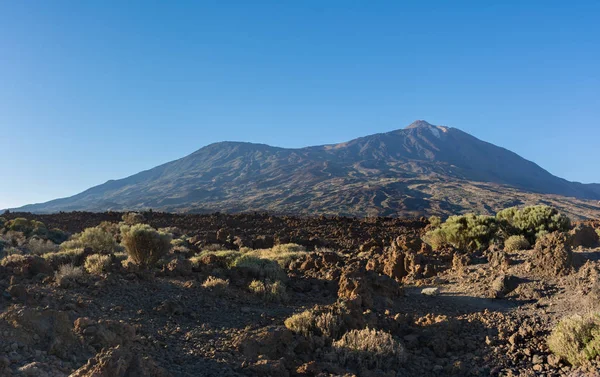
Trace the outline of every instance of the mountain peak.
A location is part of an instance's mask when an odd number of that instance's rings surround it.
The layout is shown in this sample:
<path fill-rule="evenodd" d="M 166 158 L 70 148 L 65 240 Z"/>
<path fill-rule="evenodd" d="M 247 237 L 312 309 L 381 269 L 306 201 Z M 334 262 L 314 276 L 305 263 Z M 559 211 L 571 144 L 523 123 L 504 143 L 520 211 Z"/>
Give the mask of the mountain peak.
<path fill-rule="evenodd" d="M 433 125 L 424 120 L 416 120 L 404 129 L 424 128 L 428 128 L 437 127 Z"/>

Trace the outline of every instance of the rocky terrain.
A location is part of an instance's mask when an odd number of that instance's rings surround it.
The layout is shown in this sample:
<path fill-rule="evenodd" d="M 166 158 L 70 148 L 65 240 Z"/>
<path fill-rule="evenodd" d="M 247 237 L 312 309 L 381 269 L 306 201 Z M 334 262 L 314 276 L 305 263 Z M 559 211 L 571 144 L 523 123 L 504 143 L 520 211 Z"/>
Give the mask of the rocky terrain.
<path fill-rule="evenodd" d="M 580 223 L 566 233 L 552 233 L 539 238 L 535 246 L 515 250 L 495 244 L 469 251 L 450 246 L 434 248 L 422 241 L 436 225 L 426 219 L 318 217 L 281 217 L 262 214 L 228 215 L 181 215 L 147 212 L 124 217 L 122 213 L 75 213 L 44 215 L 8 213 L 3 215 L 0 314 L 0 376 L 92 377 L 137 376 L 593 376 L 600 365 L 600 357 L 574 364 L 549 350 L 547 339 L 562 317 L 596 311 L 599 297 L 600 251 L 596 229 L 600 229 L 600 222 Z M 114 228 L 122 219 L 126 223 L 142 222 L 169 232 L 172 238 L 170 252 L 148 269 L 136 264 L 122 250 L 126 237 Z M 93 227 L 96 242 L 100 234 L 115 236 L 98 248 L 93 237 L 88 242 L 76 234 Z M 80 241 L 83 248 L 71 248 Z M 90 261 L 103 260 L 98 266 Z"/>
<path fill-rule="evenodd" d="M 417 121 L 403 129 L 364 137 L 339 144 L 290 149 L 240 142 L 225 142 L 208 145 L 185 157 L 123 179 L 112 180 L 73 196 L 44 203 L 28 205 L 16 210 L 41 213 L 68 211 L 145 210 L 149 209 L 183 213 L 208 213 L 216 211 L 231 213 L 259 211 L 281 214 L 415 217 L 434 215 L 446 216 L 470 212 L 490 214 L 509 206 L 543 204 L 554 206 L 578 219 L 600 218 L 600 185 L 571 182 L 555 176 L 537 165 L 505 149 L 478 139 L 456 128 L 432 125 L 424 121 Z"/>

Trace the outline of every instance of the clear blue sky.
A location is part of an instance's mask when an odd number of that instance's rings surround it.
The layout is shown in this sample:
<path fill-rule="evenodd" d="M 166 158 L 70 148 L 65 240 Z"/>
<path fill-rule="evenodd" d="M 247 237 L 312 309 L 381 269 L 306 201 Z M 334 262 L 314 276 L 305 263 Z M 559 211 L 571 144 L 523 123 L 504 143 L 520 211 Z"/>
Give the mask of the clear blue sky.
<path fill-rule="evenodd" d="M 458 128 L 531 159 L 558 176 L 585 182 L 600 182 L 599 155 L 600 127 L 600 1 L 531 1 L 209 1 L 0 1 L 0 140 L 3 158 L 0 188 L 0 209 L 67 196 L 110 179 L 121 178 L 188 154 L 211 142 L 227 140 L 261 142 L 285 148 L 345 141 L 359 136 L 402 128 L 416 119 Z"/>

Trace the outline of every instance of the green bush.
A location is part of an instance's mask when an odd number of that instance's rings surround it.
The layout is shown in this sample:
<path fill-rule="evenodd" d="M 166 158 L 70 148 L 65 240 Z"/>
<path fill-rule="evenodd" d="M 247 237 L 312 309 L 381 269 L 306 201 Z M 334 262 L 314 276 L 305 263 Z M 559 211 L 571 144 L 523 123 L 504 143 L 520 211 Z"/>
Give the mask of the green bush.
<path fill-rule="evenodd" d="M 86 228 L 82 233 L 76 234 L 72 236 L 71 240 L 65 242 L 60 245 L 60 250 L 63 251 L 71 249 L 90 248 L 96 253 L 114 253 L 120 251 L 121 248 L 112 235 L 100 227 Z"/>
<path fill-rule="evenodd" d="M 171 247 L 171 235 L 160 232 L 146 224 L 137 224 L 132 226 L 124 225 L 121 229 L 122 242 L 131 260 L 135 263 L 144 267 L 153 267 L 158 261 L 158 260 L 168 253 Z"/>
<path fill-rule="evenodd" d="M 429 231 L 425 237 L 425 241 L 431 245 L 435 250 L 447 245 L 450 245 L 462 250 L 473 251 L 483 249 L 488 247 L 490 242 L 497 236 L 498 227 L 496 218 L 489 216 L 469 214 L 466 215 L 449 217 L 439 228 Z"/>
<path fill-rule="evenodd" d="M 4 217 L 0 217 L 0 229 L 4 227 L 7 222 L 7 221 Z"/>
<path fill-rule="evenodd" d="M 521 235 L 514 235 L 505 240 L 504 245 L 504 250 L 508 252 L 512 252 L 530 249 L 531 245 L 525 236 Z"/>
<path fill-rule="evenodd" d="M 556 208 L 543 205 L 530 206 L 520 209 L 516 207 L 507 208 L 497 213 L 496 218 L 509 234 L 525 236 L 532 245 L 537 239 L 544 234 L 551 233 L 555 231 L 565 232 L 571 228 L 571 223 L 568 217 L 558 212 Z"/>
<path fill-rule="evenodd" d="M 575 366 L 583 364 L 590 360 L 595 359 L 600 353 L 600 314 L 589 314 L 591 315 L 581 316 L 577 315 L 562 319 L 552 332 L 548 339 L 548 346 L 553 353 Z"/>

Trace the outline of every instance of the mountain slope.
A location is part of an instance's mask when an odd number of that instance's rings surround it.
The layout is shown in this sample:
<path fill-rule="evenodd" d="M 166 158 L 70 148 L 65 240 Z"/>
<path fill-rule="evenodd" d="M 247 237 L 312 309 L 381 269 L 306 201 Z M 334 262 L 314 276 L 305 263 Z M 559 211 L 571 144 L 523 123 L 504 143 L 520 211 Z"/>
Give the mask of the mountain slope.
<path fill-rule="evenodd" d="M 570 182 L 554 176 L 537 165 L 505 149 L 480 140 L 457 129 L 432 125 L 424 121 L 416 121 L 405 129 L 359 138 L 345 143 L 296 149 L 285 149 L 259 144 L 228 142 L 211 144 L 185 157 L 123 179 L 107 182 L 71 197 L 23 207 L 18 210 L 37 212 L 84 210 L 96 211 L 152 208 L 167 211 L 242 211 L 265 210 L 282 213 L 318 213 L 356 215 L 392 215 L 445 214 L 469 211 L 490 212 L 511 204 L 541 202 L 561 202 L 567 211 L 577 217 L 583 217 L 600 209 L 596 203 L 583 200 L 600 200 L 600 185 L 587 185 Z M 572 197 L 565 200 L 556 196 Z"/>

